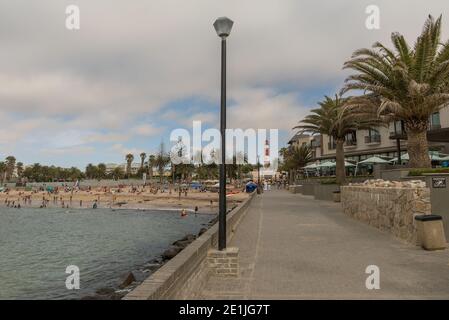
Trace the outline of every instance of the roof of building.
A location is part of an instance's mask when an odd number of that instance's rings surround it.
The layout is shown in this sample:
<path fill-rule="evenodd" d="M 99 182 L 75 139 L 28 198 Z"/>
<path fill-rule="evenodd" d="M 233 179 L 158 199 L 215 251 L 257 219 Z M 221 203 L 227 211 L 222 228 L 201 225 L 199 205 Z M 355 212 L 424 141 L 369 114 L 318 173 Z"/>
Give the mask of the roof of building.
<path fill-rule="evenodd" d="M 289 140 L 288 144 L 291 144 L 297 141 L 301 138 L 304 138 L 309 137 L 311 136 L 307 134 L 297 133 Z"/>

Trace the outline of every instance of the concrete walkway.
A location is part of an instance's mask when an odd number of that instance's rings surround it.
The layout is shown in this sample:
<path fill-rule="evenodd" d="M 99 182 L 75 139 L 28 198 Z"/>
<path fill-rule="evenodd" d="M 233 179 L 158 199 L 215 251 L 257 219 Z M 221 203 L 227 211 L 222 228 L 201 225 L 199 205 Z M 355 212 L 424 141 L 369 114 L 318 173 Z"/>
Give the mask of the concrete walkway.
<path fill-rule="evenodd" d="M 429 252 L 402 242 L 389 234 L 349 218 L 342 213 L 339 204 L 315 200 L 311 197 L 275 190 L 257 196 L 238 228 L 236 233 L 229 246 L 240 247 L 240 278 L 210 278 L 202 293 L 203 299 L 362 299 L 449 298 L 449 250 Z M 364 283 L 369 275 L 364 271 L 368 265 L 377 265 L 380 269 L 380 290 L 367 290 Z"/>

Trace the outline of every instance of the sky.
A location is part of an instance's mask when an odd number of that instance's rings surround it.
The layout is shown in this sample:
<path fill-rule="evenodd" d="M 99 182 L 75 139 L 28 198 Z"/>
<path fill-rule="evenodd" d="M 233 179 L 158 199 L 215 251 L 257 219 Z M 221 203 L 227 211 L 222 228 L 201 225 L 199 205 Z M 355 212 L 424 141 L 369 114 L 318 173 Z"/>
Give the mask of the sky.
<path fill-rule="evenodd" d="M 228 128 L 279 129 L 279 147 L 285 145 L 294 133 L 291 129 L 326 95 L 333 95 L 339 91 L 350 71 L 342 70 L 342 66 L 356 48 L 369 47 L 377 40 L 391 47 L 389 39 L 392 32 L 399 31 L 413 44 L 428 14 L 436 16 L 443 14 L 443 40 L 449 36 L 448 0 L 400 0 L 390 1 L 338 0 L 226 0 L 136 0 L 130 1 L 108 0 L 0 0 L 0 159 L 12 154 L 21 162 L 84 168 L 89 163 L 123 163 L 126 153 L 134 153 L 137 162 L 140 152 L 155 153 L 162 140 L 168 145 L 170 133 L 175 128 L 192 129 L 192 120 L 201 120 L 204 127 L 217 127 L 219 120 L 220 78 L 220 41 L 212 25 L 216 17 L 227 16 L 235 22 L 228 40 Z M 70 4 L 80 8 L 80 30 L 66 29 L 66 8 Z M 364 25 L 368 15 L 365 11 L 368 5 L 377 5 L 380 10 L 380 29 L 370 30 Z"/>

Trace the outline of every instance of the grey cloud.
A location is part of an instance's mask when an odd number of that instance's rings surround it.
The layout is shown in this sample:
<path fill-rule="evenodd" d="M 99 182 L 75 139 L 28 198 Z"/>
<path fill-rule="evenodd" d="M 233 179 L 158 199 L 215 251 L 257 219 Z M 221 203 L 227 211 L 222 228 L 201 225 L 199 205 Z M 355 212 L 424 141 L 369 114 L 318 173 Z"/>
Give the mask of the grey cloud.
<path fill-rule="evenodd" d="M 231 123 L 238 125 L 249 125 L 248 118 L 252 127 L 270 126 L 273 121 L 287 131 L 308 110 L 294 99 L 295 93 L 305 93 L 310 87 L 327 85 L 338 87 L 345 75 L 341 68 L 343 63 L 355 49 L 368 46 L 378 40 L 388 43 L 391 31 L 401 31 L 411 40 L 416 38 L 428 13 L 438 14 L 447 12 L 447 0 L 420 1 L 398 0 L 360 1 L 234 0 L 221 1 L 203 0 L 118 1 L 104 0 L 38 0 L 2 0 L 0 14 L 0 104 L 4 113 L 17 114 L 32 121 L 44 117 L 48 127 L 60 128 L 61 118 L 65 129 L 82 131 L 82 136 L 104 130 L 114 133 L 134 125 L 137 119 L 150 114 L 155 121 L 161 115 L 171 112 L 163 107 L 169 102 L 195 96 L 218 102 L 219 88 L 219 41 L 212 26 L 215 17 L 226 15 L 233 19 L 235 23 L 229 42 L 228 70 L 229 98 L 237 102 L 230 110 Z M 69 4 L 78 4 L 81 10 L 81 31 L 72 32 L 65 29 L 65 7 Z M 378 4 L 381 10 L 381 30 L 369 31 L 364 27 L 365 7 L 369 4 Z M 14 125 L 7 123 L 3 130 L 18 139 L 23 138 L 23 133 Z M 294 92 L 276 97 L 276 90 L 285 85 Z M 444 17 L 444 36 L 448 37 L 449 17 Z M 210 120 L 207 112 L 198 112 Z"/>

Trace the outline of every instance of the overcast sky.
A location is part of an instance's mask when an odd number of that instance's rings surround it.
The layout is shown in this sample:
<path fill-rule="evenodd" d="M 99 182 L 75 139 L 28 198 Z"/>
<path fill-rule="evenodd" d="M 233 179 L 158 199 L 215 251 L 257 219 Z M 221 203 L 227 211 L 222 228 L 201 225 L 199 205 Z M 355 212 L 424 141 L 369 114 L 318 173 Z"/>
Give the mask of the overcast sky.
<path fill-rule="evenodd" d="M 108 0 L 0 0 L 0 158 L 12 155 L 26 164 L 36 163 L 83 167 L 88 163 L 111 162 L 122 163 L 126 153 L 154 152 L 161 141 L 168 142 L 170 131 L 174 128 L 192 129 L 192 120 L 201 120 L 208 126 L 216 126 L 219 118 L 219 73 L 220 43 L 212 25 L 216 17 L 227 16 L 235 22 L 228 44 L 228 123 L 231 128 L 280 128 L 280 146 L 286 143 L 292 134 L 291 128 L 325 95 L 332 95 L 340 89 L 347 72 L 340 69 L 356 48 L 368 47 L 378 40 L 390 46 L 389 38 L 392 31 L 402 32 L 412 44 L 419 33 L 428 14 L 443 15 L 443 38 L 447 39 L 449 27 L 448 0 L 408 0 L 382 1 L 344 0 L 335 1 L 265 0 L 134 0 L 130 1 Z M 81 13 L 81 28 L 77 31 L 68 31 L 65 26 L 65 7 L 71 4 L 79 5 Z M 370 3 L 380 7 L 380 30 L 367 30 L 365 9 Z"/>

